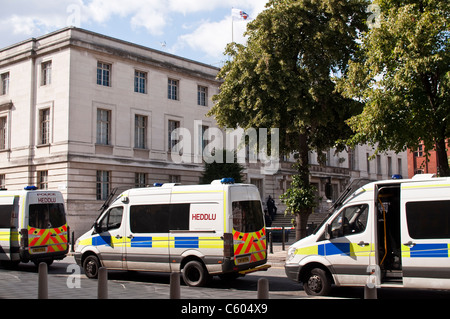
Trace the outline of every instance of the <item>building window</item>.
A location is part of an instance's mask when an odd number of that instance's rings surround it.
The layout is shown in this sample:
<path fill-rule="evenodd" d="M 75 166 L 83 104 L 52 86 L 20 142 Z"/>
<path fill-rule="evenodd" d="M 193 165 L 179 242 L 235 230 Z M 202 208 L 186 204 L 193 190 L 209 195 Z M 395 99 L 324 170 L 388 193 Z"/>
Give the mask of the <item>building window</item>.
<path fill-rule="evenodd" d="M 181 176 L 177 175 L 169 175 L 169 183 L 181 183 Z"/>
<path fill-rule="evenodd" d="M 41 85 L 43 86 L 51 84 L 52 63 L 51 61 L 50 61 L 46 62 L 41 64 Z"/>
<path fill-rule="evenodd" d="M 389 156 L 387 159 L 388 163 L 388 175 L 390 178 L 393 174 L 392 163 L 392 157 Z"/>
<path fill-rule="evenodd" d="M 368 153 L 366 153 L 366 157 L 367 169 L 367 173 L 371 174 L 369 173 L 371 172 L 370 170 L 370 154 Z"/>
<path fill-rule="evenodd" d="M 6 175 L 2 174 L 0 174 L 0 189 L 1 189 L 5 190 L 6 188 Z"/>
<path fill-rule="evenodd" d="M 168 99 L 173 100 L 178 100 L 179 98 L 178 94 L 179 88 L 179 81 L 177 80 L 169 79 L 168 82 Z"/>
<path fill-rule="evenodd" d="M 0 150 L 6 150 L 7 148 L 7 117 L 0 117 Z"/>
<path fill-rule="evenodd" d="M 377 165 L 377 168 L 376 166 L 377 172 L 377 174 L 380 175 L 382 174 L 381 160 L 381 156 L 379 155 L 377 155 L 376 157 L 377 163 L 376 161 Z"/>
<path fill-rule="evenodd" d="M 110 139 L 111 119 L 111 113 L 109 110 L 99 109 L 97 111 L 97 144 L 104 145 L 110 145 Z"/>
<path fill-rule="evenodd" d="M 47 190 L 48 188 L 48 171 L 39 171 L 38 174 L 38 188 L 43 190 Z"/>
<path fill-rule="evenodd" d="M 9 94 L 9 88 L 10 76 L 9 72 L 7 73 L 1 74 L 0 79 L 1 77 L 0 90 L 0 95 L 5 95 Z"/>
<path fill-rule="evenodd" d="M 42 145 L 50 144 L 50 109 L 43 109 L 39 111 L 40 131 L 40 137 L 39 144 Z"/>
<path fill-rule="evenodd" d="M 135 187 L 138 188 L 143 188 L 147 186 L 147 175 L 144 173 L 135 173 Z"/>
<path fill-rule="evenodd" d="M 112 66 L 113 65 L 100 62 L 98 62 L 97 69 L 97 83 L 98 85 L 107 86 L 111 86 L 111 72 Z"/>
<path fill-rule="evenodd" d="M 200 154 L 198 155 L 202 155 L 206 147 L 210 142 L 209 137 L 207 133 L 210 127 L 203 125 L 199 127 L 200 131 L 199 138 L 200 138 L 199 143 L 199 148 Z"/>
<path fill-rule="evenodd" d="M 418 149 L 414 152 L 414 157 L 423 157 L 423 152 L 424 154 L 423 148 L 424 150 L 423 145 L 419 145 Z"/>
<path fill-rule="evenodd" d="M 198 86 L 198 105 L 203 106 L 207 106 L 208 96 L 208 88 L 203 86 Z"/>
<path fill-rule="evenodd" d="M 147 137 L 147 123 L 148 121 L 146 116 L 139 115 L 135 115 L 135 148 L 140 149 L 146 149 L 147 145 L 146 141 Z"/>
<path fill-rule="evenodd" d="M 110 187 L 111 173 L 108 171 L 97 171 L 97 181 L 96 192 L 97 200 L 105 200 L 108 198 L 110 191 Z"/>
<path fill-rule="evenodd" d="M 168 142 L 169 152 L 178 152 L 177 145 L 179 141 L 178 135 L 174 131 L 180 128 L 180 122 L 178 121 L 169 120 L 168 127 Z"/>
<path fill-rule="evenodd" d="M 137 93 L 147 94 L 147 72 L 135 71 L 135 81 L 134 90 Z"/>

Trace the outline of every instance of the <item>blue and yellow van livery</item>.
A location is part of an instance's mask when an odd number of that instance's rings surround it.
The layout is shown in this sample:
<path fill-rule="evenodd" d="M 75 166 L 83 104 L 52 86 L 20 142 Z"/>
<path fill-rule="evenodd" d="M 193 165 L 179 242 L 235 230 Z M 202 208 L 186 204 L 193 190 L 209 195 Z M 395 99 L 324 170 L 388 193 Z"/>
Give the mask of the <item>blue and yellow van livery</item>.
<path fill-rule="evenodd" d="M 315 231 L 312 235 L 294 244 L 289 248 L 285 265 L 286 275 L 293 280 L 302 282 L 306 293 L 313 295 L 325 295 L 329 293 L 332 284 L 339 286 L 364 286 L 372 282 L 378 287 L 418 288 L 433 289 L 450 289 L 450 178 L 437 178 L 427 175 L 420 175 L 408 180 L 398 179 L 371 183 L 357 189 L 353 192 L 349 190 L 334 205 L 334 211 Z"/>
<path fill-rule="evenodd" d="M 180 272 L 188 286 L 203 286 L 209 277 L 213 275 L 229 278 L 250 272 L 268 269 L 264 219 L 259 192 L 254 185 L 235 184 L 226 179 L 207 185 L 183 186 L 171 184 L 165 184 L 150 188 L 134 189 L 122 193 L 98 219 L 91 230 L 77 240 L 75 251 L 75 259 L 84 269 L 88 277 L 95 278 L 100 266 L 114 269 L 166 272 Z M 237 230 L 242 237 L 252 237 L 252 244 L 248 251 L 235 250 L 242 239 L 233 237 Z"/>

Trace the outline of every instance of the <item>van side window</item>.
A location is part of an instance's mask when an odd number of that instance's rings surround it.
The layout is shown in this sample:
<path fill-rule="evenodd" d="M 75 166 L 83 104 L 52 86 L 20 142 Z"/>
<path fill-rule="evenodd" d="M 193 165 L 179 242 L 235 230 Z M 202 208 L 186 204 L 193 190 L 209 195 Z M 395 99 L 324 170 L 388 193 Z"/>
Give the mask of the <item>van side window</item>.
<path fill-rule="evenodd" d="M 12 222 L 13 206 L 9 205 L 0 205 L 0 228 L 9 228 L 12 226 Z"/>
<path fill-rule="evenodd" d="M 336 238 L 361 233 L 365 231 L 367 225 L 369 205 L 365 204 L 360 204 L 362 205 L 358 205 L 345 208 L 334 220 L 331 225 L 331 238 Z"/>
<path fill-rule="evenodd" d="M 160 205 L 146 205 L 132 206 L 130 209 L 130 228 L 131 232 L 136 234 L 143 233 L 167 233 L 171 230 L 189 230 L 189 220 L 190 204 L 162 204 Z"/>
<path fill-rule="evenodd" d="M 107 231 L 111 230 L 118 229 L 121 227 L 123 212 L 123 207 L 115 207 L 110 210 L 103 218 L 100 222 L 99 225 L 101 227 L 102 231 Z"/>
<path fill-rule="evenodd" d="M 450 238 L 450 201 L 426 201 L 424 202 L 410 202 L 406 203 L 406 213 L 409 235 L 414 239 L 438 239 Z"/>

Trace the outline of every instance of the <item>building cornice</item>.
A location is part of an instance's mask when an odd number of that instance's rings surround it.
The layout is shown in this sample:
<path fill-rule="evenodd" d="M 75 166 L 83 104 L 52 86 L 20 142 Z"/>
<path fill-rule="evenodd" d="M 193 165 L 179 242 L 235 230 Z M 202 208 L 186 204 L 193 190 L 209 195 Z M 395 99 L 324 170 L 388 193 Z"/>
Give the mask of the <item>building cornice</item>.
<path fill-rule="evenodd" d="M 91 51 L 96 53 L 115 56 L 125 60 L 129 60 L 156 68 L 178 72 L 186 74 L 192 77 L 199 78 L 213 82 L 220 83 L 216 78 L 219 68 L 171 54 L 129 42 L 82 29 L 73 27 L 68 27 L 37 38 L 33 38 L 5 48 L 0 50 L 0 67 L 7 67 L 8 65 L 32 58 L 36 58 L 43 55 L 68 48 L 72 48 Z"/>

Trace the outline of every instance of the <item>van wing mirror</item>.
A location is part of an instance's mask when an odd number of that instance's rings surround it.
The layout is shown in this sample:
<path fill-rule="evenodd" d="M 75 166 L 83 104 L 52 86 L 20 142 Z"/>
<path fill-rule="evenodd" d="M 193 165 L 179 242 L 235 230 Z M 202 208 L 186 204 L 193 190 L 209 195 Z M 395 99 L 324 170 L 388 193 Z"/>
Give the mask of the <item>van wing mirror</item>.
<path fill-rule="evenodd" d="M 97 234 L 101 234 L 103 231 L 102 227 L 101 227 L 97 221 L 94 224 L 94 229 Z"/>
<path fill-rule="evenodd" d="M 332 236 L 330 235 L 332 235 L 332 231 L 331 224 L 327 224 L 325 228 L 325 238 L 326 240 L 330 240 Z"/>

